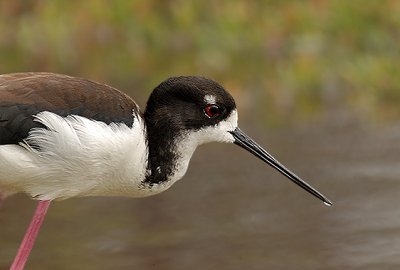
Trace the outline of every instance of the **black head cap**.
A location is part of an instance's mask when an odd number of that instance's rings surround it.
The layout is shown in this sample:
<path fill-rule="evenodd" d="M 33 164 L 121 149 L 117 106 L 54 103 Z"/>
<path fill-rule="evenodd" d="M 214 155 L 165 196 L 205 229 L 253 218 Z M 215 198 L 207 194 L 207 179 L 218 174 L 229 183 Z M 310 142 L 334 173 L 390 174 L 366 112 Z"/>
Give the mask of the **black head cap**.
<path fill-rule="evenodd" d="M 162 122 L 168 123 L 169 128 L 179 127 L 188 130 L 196 130 L 206 126 L 214 125 L 227 118 L 236 107 L 234 99 L 221 85 L 214 81 L 203 77 L 191 76 L 182 76 L 178 77 L 173 77 L 166 80 L 156 87 L 150 96 L 146 107 L 145 116 L 148 125 L 155 124 Z"/>

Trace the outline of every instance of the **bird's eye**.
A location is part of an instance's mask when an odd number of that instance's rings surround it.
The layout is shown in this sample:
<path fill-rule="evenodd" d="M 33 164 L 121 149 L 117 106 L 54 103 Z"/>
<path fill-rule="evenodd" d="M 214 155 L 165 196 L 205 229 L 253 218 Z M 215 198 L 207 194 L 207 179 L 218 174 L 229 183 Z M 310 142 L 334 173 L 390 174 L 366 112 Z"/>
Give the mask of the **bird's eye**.
<path fill-rule="evenodd" d="M 214 104 L 209 104 L 211 105 L 207 105 L 204 110 L 205 114 L 210 118 L 214 118 L 221 115 L 221 110 L 219 106 Z"/>

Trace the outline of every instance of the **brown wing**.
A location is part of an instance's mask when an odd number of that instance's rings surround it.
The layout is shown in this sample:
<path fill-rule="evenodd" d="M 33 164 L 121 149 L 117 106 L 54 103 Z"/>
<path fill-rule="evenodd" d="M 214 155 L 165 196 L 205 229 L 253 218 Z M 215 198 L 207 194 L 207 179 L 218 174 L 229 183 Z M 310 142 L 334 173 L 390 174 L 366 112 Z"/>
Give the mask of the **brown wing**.
<path fill-rule="evenodd" d="M 40 124 L 34 121 L 34 115 L 44 111 L 49 111 L 57 114 L 61 116 L 77 115 L 107 123 L 123 123 L 131 127 L 134 121 L 133 113 L 139 114 L 139 110 L 136 104 L 130 97 L 118 90 L 109 86 L 93 82 L 85 79 L 50 73 L 15 73 L 11 74 L 0 75 L 0 145 L 5 144 L 14 144 L 19 142 L 26 138 L 31 128 L 40 126 Z"/>

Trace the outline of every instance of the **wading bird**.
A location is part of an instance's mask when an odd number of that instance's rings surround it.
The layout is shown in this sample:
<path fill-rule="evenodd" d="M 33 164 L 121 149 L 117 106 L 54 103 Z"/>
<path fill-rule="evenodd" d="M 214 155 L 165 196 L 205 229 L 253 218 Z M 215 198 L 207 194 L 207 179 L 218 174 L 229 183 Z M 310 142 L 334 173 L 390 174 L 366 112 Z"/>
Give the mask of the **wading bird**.
<path fill-rule="evenodd" d="M 84 79 L 49 73 L 14 73 L 0 76 L 0 191 L 3 197 L 16 193 L 25 193 L 39 201 L 36 211 L 14 261 L 11 269 L 23 269 L 49 205 L 51 201 L 83 196 L 116 196 L 139 197 L 154 195 L 167 189 L 184 175 L 188 167 L 190 159 L 197 146 L 204 143 L 216 141 L 236 144 L 250 152 L 276 169 L 295 183 L 321 200 L 328 205 L 332 203 L 312 187 L 286 168 L 238 128 L 237 120 L 238 116 L 234 99 L 223 87 L 214 81 L 202 77 L 186 76 L 169 78 L 156 87 L 148 99 L 146 110 L 142 113 L 133 99 L 115 88 Z"/>

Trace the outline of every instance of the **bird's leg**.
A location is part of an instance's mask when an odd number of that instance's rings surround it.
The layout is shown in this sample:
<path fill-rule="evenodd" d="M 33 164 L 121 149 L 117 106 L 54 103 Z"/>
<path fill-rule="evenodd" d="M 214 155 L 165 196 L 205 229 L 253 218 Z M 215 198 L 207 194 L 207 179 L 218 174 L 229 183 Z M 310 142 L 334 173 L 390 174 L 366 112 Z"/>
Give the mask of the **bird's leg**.
<path fill-rule="evenodd" d="M 29 226 L 21 243 L 18 251 L 11 266 L 10 270 L 21 270 L 23 269 L 28 258 L 37 236 L 43 221 L 46 215 L 49 206 L 51 201 L 47 200 L 45 201 L 39 201 L 36 210 Z"/>

